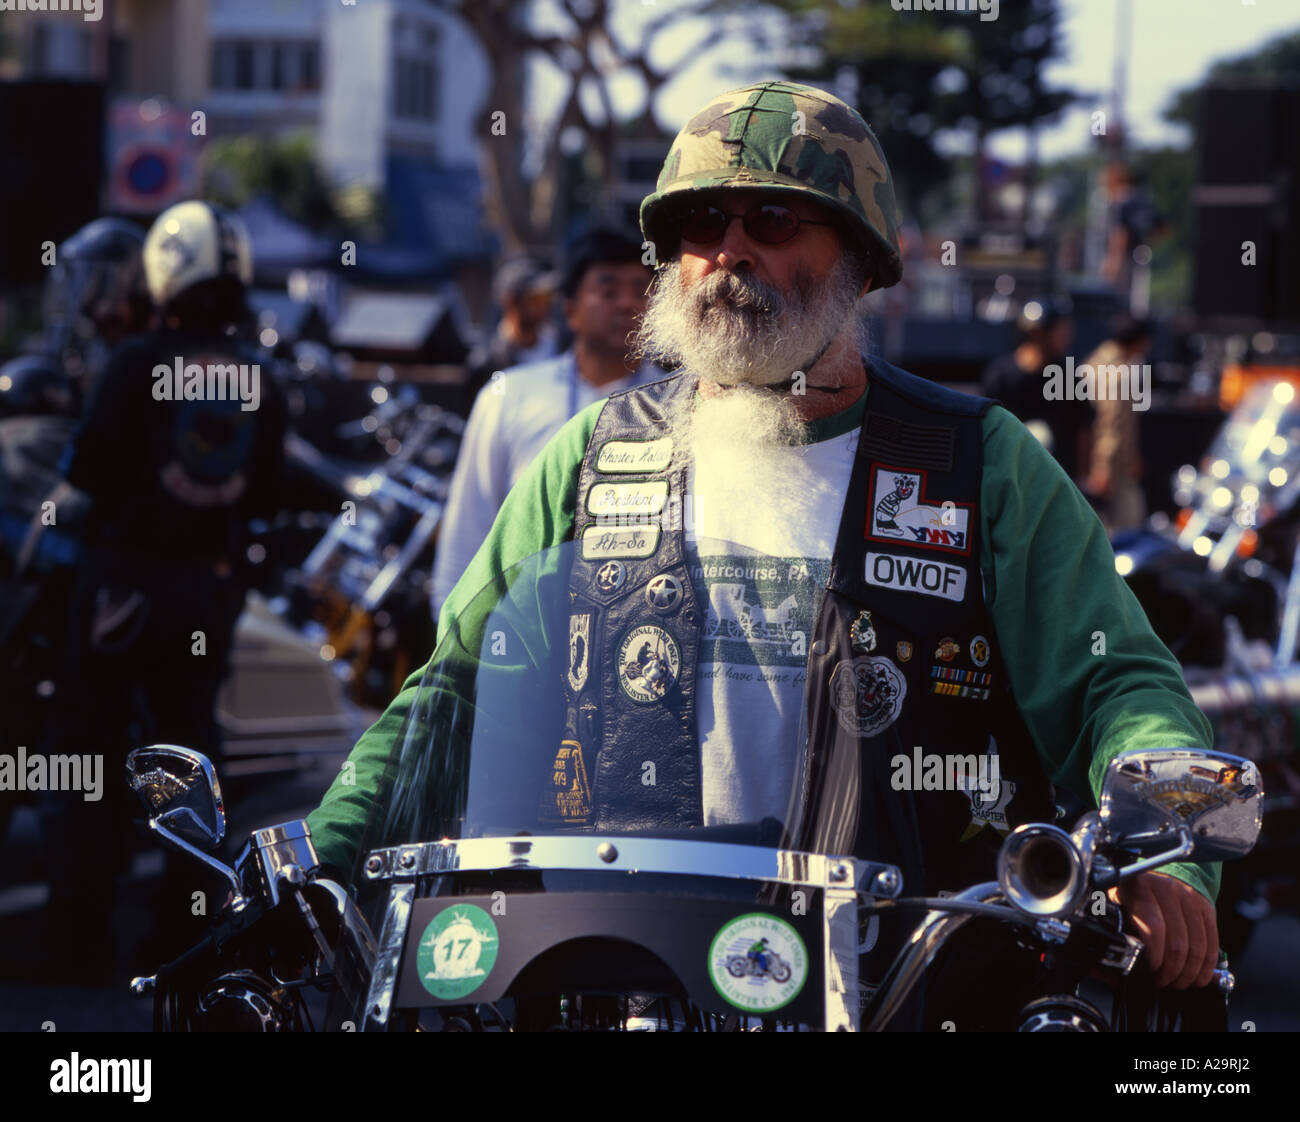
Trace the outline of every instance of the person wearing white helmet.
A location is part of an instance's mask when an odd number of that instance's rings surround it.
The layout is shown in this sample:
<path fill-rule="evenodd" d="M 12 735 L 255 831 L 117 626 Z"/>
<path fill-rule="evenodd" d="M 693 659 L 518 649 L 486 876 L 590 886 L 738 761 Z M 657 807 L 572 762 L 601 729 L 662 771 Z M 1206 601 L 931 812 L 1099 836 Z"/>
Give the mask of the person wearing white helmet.
<path fill-rule="evenodd" d="M 245 291 L 253 276 L 248 234 L 235 216 L 204 202 L 188 201 L 163 211 L 144 238 L 143 259 L 148 291 L 158 307 L 159 326 L 117 347 L 100 376 L 63 463 L 67 483 L 89 495 L 84 554 L 72 603 L 68 653 L 59 687 L 74 704 L 63 706 L 55 737 L 62 752 L 102 752 L 111 777 L 131 747 L 162 741 L 190 745 L 212 754 L 220 747 L 214 712 L 245 590 L 240 571 L 248 521 L 275 513 L 283 468 L 284 400 L 270 377 L 262 378 L 257 355 L 235 333 L 246 314 Z M 55 847 L 81 865 L 81 875 L 52 886 L 49 953 L 57 971 L 75 959 L 92 973 L 105 971 L 111 944 L 112 883 L 129 825 L 122 784 L 108 781 L 101 799 L 63 817 L 64 830 Z M 201 885 L 185 884 L 165 905 L 160 943 L 186 938 L 189 893 Z M 75 937 L 77 952 L 69 959 L 59 937 Z M 87 937 L 87 924 L 99 920 L 95 938 Z"/>

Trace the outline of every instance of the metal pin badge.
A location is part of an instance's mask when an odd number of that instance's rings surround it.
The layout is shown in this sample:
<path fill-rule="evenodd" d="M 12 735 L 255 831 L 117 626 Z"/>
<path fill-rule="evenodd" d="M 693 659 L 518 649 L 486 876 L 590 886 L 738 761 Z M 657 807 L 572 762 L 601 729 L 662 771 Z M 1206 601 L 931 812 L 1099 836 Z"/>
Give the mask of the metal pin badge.
<path fill-rule="evenodd" d="M 851 626 L 851 643 L 854 650 L 859 653 L 868 653 L 874 651 L 877 645 L 877 637 L 871 618 L 871 611 L 863 610 Z"/>

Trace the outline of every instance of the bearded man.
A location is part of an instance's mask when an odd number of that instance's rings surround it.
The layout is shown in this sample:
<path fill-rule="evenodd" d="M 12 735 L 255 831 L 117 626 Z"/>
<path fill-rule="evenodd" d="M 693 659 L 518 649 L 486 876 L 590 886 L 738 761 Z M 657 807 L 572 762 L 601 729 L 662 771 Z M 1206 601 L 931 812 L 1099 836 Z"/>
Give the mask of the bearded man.
<path fill-rule="evenodd" d="M 558 639 L 568 633 L 572 657 L 562 678 L 565 760 L 578 756 L 591 791 L 563 805 L 557 824 L 624 829 L 721 829 L 776 820 L 791 847 L 891 861 L 902 869 L 909 895 L 961 889 L 992 877 L 997 845 L 1016 823 L 1056 819 L 1055 783 L 1092 802 L 1110 759 L 1127 748 L 1211 745 L 1211 729 L 1185 689 L 1179 668 L 1116 573 L 1107 537 L 1083 497 L 1022 424 L 991 400 L 954 393 L 868 356 L 860 299 L 901 279 L 891 178 L 876 138 L 851 106 L 810 86 L 768 81 L 721 95 L 690 120 L 676 139 L 640 220 L 660 263 L 636 342 L 640 353 L 680 372 L 589 406 L 561 429 L 508 495 L 490 535 L 445 606 L 440 636 L 446 643 L 478 593 L 527 558 L 570 542 Z M 1126 881 L 1123 894 L 1161 986 L 1205 986 L 1215 967 L 1217 865 L 1179 864 Z M 309 821 L 323 860 L 344 872 L 352 865 L 375 779 L 412 703 L 415 679 L 354 751 L 355 782 L 337 782 Z M 910 773 L 910 760 L 934 753 L 981 760 L 980 781 L 933 785 Z"/>

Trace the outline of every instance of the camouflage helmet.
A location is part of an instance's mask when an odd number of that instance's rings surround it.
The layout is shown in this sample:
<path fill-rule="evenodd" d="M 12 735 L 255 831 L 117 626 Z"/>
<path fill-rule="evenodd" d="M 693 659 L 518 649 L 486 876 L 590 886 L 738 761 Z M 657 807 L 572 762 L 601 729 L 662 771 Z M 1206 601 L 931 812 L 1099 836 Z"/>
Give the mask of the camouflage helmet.
<path fill-rule="evenodd" d="M 691 118 L 675 138 L 653 192 L 641 203 L 640 220 L 644 236 L 661 248 L 661 258 L 676 254 L 676 238 L 664 220 L 674 204 L 690 192 L 723 188 L 743 188 L 802 195 L 823 204 L 841 218 L 875 265 L 877 288 L 890 287 L 902 278 L 902 265 L 897 236 L 898 220 L 890 172 L 881 146 L 863 118 L 845 102 L 815 87 L 782 81 L 766 81 L 721 94 Z"/>

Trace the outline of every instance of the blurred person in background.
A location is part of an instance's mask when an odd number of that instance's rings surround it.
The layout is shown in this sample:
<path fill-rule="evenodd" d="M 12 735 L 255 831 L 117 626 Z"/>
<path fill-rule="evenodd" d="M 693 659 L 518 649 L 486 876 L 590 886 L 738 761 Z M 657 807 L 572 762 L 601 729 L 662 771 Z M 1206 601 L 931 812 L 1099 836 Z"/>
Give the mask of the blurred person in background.
<path fill-rule="evenodd" d="M 645 309 L 652 269 L 643 262 L 641 240 L 611 229 L 595 229 L 579 239 L 571 249 L 562 282 L 563 311 L 575 339 L 571 348 L 559 357 L 506 370 L 477 396 L 464 434 L 439 535 L 434 565 L 433 611 L 436 618 L 445 599 L 488 534 L 503 500 L 522 472 L 562 425 L 580 410 L 614 392 L 658 380 L 666 375 L 658 366 L 629 357 L 629 338 Z"/>
<path fill-rule="evenodd" d="M 60 465 L 92 383 L 114 345 L 147 328 L 154 309 L 144 283 L 142 259 L 143 231 L 123 219 L 97 218 L 58 246 L 44 288 L 44 335 L 41 352 L 20 355 L 0 366 L 0 672 L 6 687 L 0 694 L 0 722 L 10 745 L 38 746 L 62 698 L 50 687 L 57 673 L 79 549 L 84 496 L 62 483 Z M 0 838 L 13 805 L 10 799 L 0 809 Z"/>
<path fill-rule="evenodd" d="M 162 322 L 151 332 L 121 344 L 99 377 L 66 459 L 65 481 L 89 496 L 83 546 L 70 613 L 66 659 L 58 689 L 66 697 L 54 735 L 59 753 L 102 754 L 105 780 L 99 801 L 64 804 L 51 832 L 52 883 L 43 944 L 48 976 L 104 978 L 112 967 L 114 876 L 124 865 L 132 805 L 121 779 L 124 756 L 132 748 L 157 742 L 178 743 L 216 757 L 220 739 L 214 713 L 245 591 L 240 574 L 247 522 L 276 512 L 282 472 L 285 404 L 271 376 L 262 377 L 257 354 L 231 334 L 247 316 L 246 289 L 253 275 L 248 233 L 234 216 L 203 202 L 189 201 L 163 211 L 148 233 L 143 251 L 146 281 Z M 199 886 L 192 867 L 179 869 L 170 859 L 151 955 L 173 955 L 200 933 L 203 919 L 192 916 L 190 893 Z"/>
<path fill-rule="evenodd" d="M 1073 480 L 1079 472 L 1081 443 L 1092 418 L 1085 404 L 1065 400 L 1051 401 L 1045 397 L 1043 371 L 1046 366 L 1063 363 L 1073 336 L 1073 322 L 1068 304 L 1063 301 L 1032 301 L 1026 304 L 1017 323 L 1018 344 L 1013 351 L 993 360 L 983 371 L 980 386 L 981 393 L 997 400 L 1029 428 Z"/>
<path fill-rule="evenodd" d="M 1100 390 L 1094 393 L 1095 419 L 1087 458 L 1083 466 L 1086 472 L 1081 488 L 1092 500 L 1107 531 L 1111 533 L 1141 524 L 1146 515 L 1138 415 L 1131 400 L 1111 397 Z M 1152 329 L 1150 321 L 1124 315 L 1115 323 L 1111 335 L 1086 360 L 1097 378 L 1103 366 L 1140 364 L 1149 351 Z"/>
<path fill-rule="evenodd" d="M 112 350 L 125 339 L 147 329 L 154 309 L 144 282 L 142 255 L 144 233 L 133 224 L 118 218 L 97 218 L 58 246 L 43 295 L 45 327 L 42 353 L 19 356 L 0 366 L 0 537 L 6 559 L 13 563 L 25 544 L 34 550 L 39 544 L 41 524 L 30 525 L 44 499 L 64 497 L 53 492 L 60 480 L 59 465 L 94 381 Z M 56 524 L 66 537 L 69 519 Z"/>
<path fill-rule="evenodd" d="M 1126 305 L 1136 309 L 1135 272 L 1139 266 L 1133 251 L 1165 233 L 1169 227 L 1168 219 L 1158 211 L 1148 189 L 1146 175 L 1119 162 L 1107 167 L 1106 184 L 1110 229 L 1105 257 L 1102 264 L 1102 275 L 1124 299 Z"/>
<path fill-rule="evenodd" d="M 555 287 L 555 277 L 532 258 L 515 258 L 502 264 L 493 280 L 493 297 L 500 310 L 500 320 L 493 334 L 474 348 L 466 360 L 467 375 L 464 392 L 464 412 L 468 413 L 479 393 L 494 372 L 552 357 L 559 352 L 559 329 L 550 319 Z"/>
<path fill-rule="evenodd" d="M 45 348 L 80 385 L 82 401 L 89 398 L 95 379 L 107 362 L 111 352 L 125 339 L 148 329 L 154 308 L 145 283 L 142 254 L 145 233 L 131 221 L 107 216 L 90 222 L 59 246 L 44 292 Z"/>

